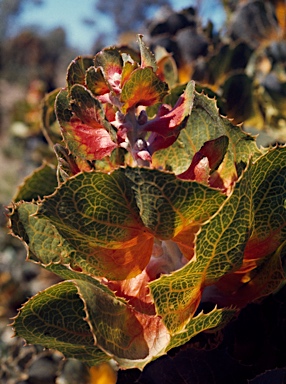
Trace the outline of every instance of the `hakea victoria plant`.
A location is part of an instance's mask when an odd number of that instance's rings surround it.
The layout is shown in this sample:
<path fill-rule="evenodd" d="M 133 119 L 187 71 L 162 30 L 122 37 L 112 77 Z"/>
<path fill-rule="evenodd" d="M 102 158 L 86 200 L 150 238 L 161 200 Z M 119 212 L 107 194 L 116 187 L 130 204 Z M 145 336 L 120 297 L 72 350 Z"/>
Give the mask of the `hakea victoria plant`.
<path fill-rule="evenodd" d="M 26 243 L 29 260 L 60 276 L 62 281 L 29 299 L 14 320 L 15 333 L 29 342 L 60 350 L 65 356 L 78 358 L 91 365 L 112 361 L 121 369 L 134 368 L 142 369 L 146 364 L 188 341 L 200 332 L 221 329 L 246 305 L 279 289 L 285 282 L 283 263 L 286 234 L 286 147 L 258 149 L 254 138 L 219 114 L 215 99 L 197 91 L 194 83 L 178 84 L 175 65 L 171 56 L 158 48 L 154 57 L 139 35 L 139 53 L 130 49 L 110 47 L 101 51 L 94 57 L 79 57 L 70 64 L 67 74 L 67 87 L 46 96 L 43 117 L 45 133 L 57 156 L 57 167 L 45 164 L 28 177 L 19 189 L 10 208 L 11 231 Z M 205 302 L 213 303 L 213 310 L 204 311 Z"/>

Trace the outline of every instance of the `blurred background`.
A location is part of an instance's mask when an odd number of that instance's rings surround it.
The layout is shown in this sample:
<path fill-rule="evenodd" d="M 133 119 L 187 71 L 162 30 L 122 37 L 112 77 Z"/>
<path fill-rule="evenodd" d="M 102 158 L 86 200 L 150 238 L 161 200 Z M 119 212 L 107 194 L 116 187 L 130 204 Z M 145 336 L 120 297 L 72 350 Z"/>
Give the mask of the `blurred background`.
<path fill-rule="evenodd" d="M 54 162 L 54 155 L 42 132 L 42 100 L 45 94 L 65 85 L 66 70 L 70 62 L 79 55 L 94 55 L 106 45 L 130 45 L 136 49 L 136 35 L 142 32 L 145 41 L 153 50 L 160 45 L 173 55 L 177 65 L 180 84 L 192 78 L 217 98 L 220 112 L 232 118 L 235 124 L 242 124 L 243 129 L 258 136 L 258 145 L 268 146 L 277 143 L 284 144 L 286 140 L 286 81 L 285 0 L 264 1 L 260 0 L 91 0 L 0 0 L 0 180 L 0 358 L 0 381 L 11 383 L 55 383 L 73 383 L 64 375 L 55 377 L 55 371 L 59 368 L 61 357 L 56 354 L 43 353 L 41 348 L 23 349 L 23 342 L 12 338 L 12 328 L 7 326 L 19 307 L 32 295 L 55 282 L 56 278 L 36 265 L 25 263 L 26 250 L 19 240 L 8 235 L 5 207 L 11 203 L 22 180 L 45 161 Z M 72 370 L 78 369 L 80 376 L 83 381 L 82 367 L 74 363 Z M 51 371 L 46 382 L 43 377 L 44 371 L 48 372 L 48 365 Z"/>

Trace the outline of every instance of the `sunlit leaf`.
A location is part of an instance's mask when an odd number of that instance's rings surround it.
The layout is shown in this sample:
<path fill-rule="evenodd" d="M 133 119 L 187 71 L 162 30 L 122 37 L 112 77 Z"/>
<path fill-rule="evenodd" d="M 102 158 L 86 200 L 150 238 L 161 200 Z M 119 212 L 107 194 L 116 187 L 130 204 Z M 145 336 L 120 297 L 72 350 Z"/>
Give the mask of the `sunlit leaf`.
<path fill-rule="evenodd" d="M 21 310 L 15 319 L 13 325 L 16 330 L 16 334 L 26 339 L 27 343 L 39 344 L 44 345 L 48 348 L 56 348 L 63 352 L 66 357 L 72 357 L 83 361 L 90 365 L 95 365 L 110 360 L 108 356 L 94 345 L 94 338 L 92 333 L 88 324 L 84 319 L 86 315 L 84 309 L 84 304 L 81 299 L 77 289 L 73 282 L 68 281 L 60 283 L 45 290 L 30 299 Z M 62 315 L 66 312 L 66 316 Z"/>
<path fill-rule="evenodd" d="M 170 275 L 161 276 L 159 279 L 150 283 L 151 292 L 154 299 L 158 315 L 160 315 L 167 327 L 172 333 L 181 329 L 191 318 L 194 314 L 200 302 L 202 293 L 205 287 L 212 284 L 225 274 L 236 270 L 241 266 L 243 259 L 243 254 L 246 243 L 249 237 L 253 219 L 251 209 L 252 200 L 251 193 L 251 172 L 248 170 L 236 186 L 233 192 L 223 204 L 220 210 L 207 222 L 201 228 L 197 236 L 195 248 L 195 259 L 191 261 L 184 267 Z"/>
<path fill-rule="evenodd" d="M 127 112 L 130 108 L 135 107 L 139 105 L 148 106 L 160 102 L 167 93 L 168 91 L 168 85 L 157 77 L 152 68 L 148 67 L 144 68 L 139 68 L 133 71 L 129 78 L 125 83 L 122 89 L 121 97 L 120 99 L 124 104 L 122 108 L 123 112 Z"/>
<path fill-rule="evenodd" d="M 91 57 L 83 57 L 79 56 L 74 60 L 71 63 L 68 68 L 67 73 L 67 78 L 68 88 L 70 89 L 74 84 L 78 84 L 85 85 L 85 74 L 87 69 L 93 65 L 93 58 Z"/>
<path fill-rule="evenodd" d="M 102 69 L 105 79 L 114 91 L 115 93 L 119 93 L 120 89 L 120 76 L 122 72 L 123 62 L 121 55 L 118 49 L 114 48 L 107 48 L 100 52 L 95 56 L 94 63 L 95 67 L 98 67 Z"/>
<path fill-rule="evenodd" d="M 102 70 L 101 68 L 96 68 L 93 66 L 87 70 L 86 75 L 86 85 L 89 90 L 96 96 L 104 94 L 108 92 L 110 92 L 110 88 L 108 84 L 103 75 Z"/>
<path fill-rule="evenodd" d="M 171 341 L 168 347 L 168 350 L 181 345 L 187 342 L 193 337 L 199 333 L 203 331 L 208 330 L 215 328 L 217 330 L 225 326 L 233 317 L 237 312 L 237 310 L 229 308 L 221 309 L 214 308 L 211 312 L 205 314 L 202 312 L 190 320 L 182 331 L 172 336 Z"/>
<path fill-rule="evenodd" d="M 60 89 L 56 89 L 46 95 L 43 101 L 42 116 L 42 126 L 43 132 L 50 146 L 52 146 L 56 143 L 60 142 L 62 138 L 61 136 L 60 127 L 58 122 L 56 118 L 55 109 L 55 102 L 58 92 L 59 94 Z"/>
<path fill-rule="evenodd" d="M 156 152 L 153 156 L 152 161 L 155 166 L 162 166 L 166 169 L 173 170 L 176 174 L 180 174 L 186 171 L 190 165 L 190 161 L 196 153 L 201 149 L 205 142 L 215 139 L 223 135 L 228 137 L 229 141 L 229 146 L 219 173 L 227 187 L 238 177 L 237 173 L 236 164 L 242 163 L 247 164 L 250 154 L 256 157 L 262 155 L 256 146 L 255 139 L 242 131 L 240 127 L 235 126 L 227 119 L 220 116 L 215 101 L 202 94 L 196 94 L 192 111 L 187 123 L 186 128 L 181 131 L 180 135 L 173 145 L 166 149 Z"/>
<path fill-rule="evenodd" d="M 69 149 L 74 155 L 87 160 L 92 160 L 101 159 L 111 153 L 117 146 L 111 139 L 112 132 L 112 128 L 105 119 L 101 105 L 82 85 L 75 85 L 71 90 L 71 107 L 67 91 L 63 90 L 58 94 L 56 103 L 57 115 L 61 126 L 64 139 Z"/>
<path fill-rule="evenodd" d="M 143 36 L 142 35 L 138 35 L 138 41 L 140 50 L 141 60 L 141 68 L 150 67 L 152 68 L 155 73 L 157 70 L 157 65 L 154 54 L 152 53 L 151 53 L 150 49 L 146 46 L 143 40 Z"/>
<path fill-rule="evenodd" d="M 126 174 L 128 179 L 132 180 L 132 187 L 134 191 L 136 202 L 140 212 L 140 216 L 144 226 L 150 230 L 155 236 L 161 239 L 171 239 L 187 226 L 200 223 L 210 217 L 220 206 L 226 197 L 218 191 L 213 190 L 194 182 L 188 182 L 177 179 L 173 174 L 169 174 L 154 170 L 135 168 L 126 168 Z"/>
<path fill-rule="evenodd" d="M 190 180 L 195 180 L 201 182 L 208 183 L 211 173 L 215 171 L 219 166 L 223 160 L 228 146 L 229 140 L 226 136 L 222 136 L 218 138 L 207 142 L 206 142 L 200 150 L 194 156 L 191 164 L 188 170 L 177 176 L 181 179 Z"/>

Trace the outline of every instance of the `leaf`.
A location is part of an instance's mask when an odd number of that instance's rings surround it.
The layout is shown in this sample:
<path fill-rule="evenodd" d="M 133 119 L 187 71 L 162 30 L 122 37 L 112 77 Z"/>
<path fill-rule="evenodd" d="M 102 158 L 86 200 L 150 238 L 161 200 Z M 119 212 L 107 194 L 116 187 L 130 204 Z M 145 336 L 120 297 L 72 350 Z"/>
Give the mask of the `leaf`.
<path fill-rule="evenodd" d="M 211 285 L 215 282 L 222 276 L 238 269 L 242 264 L 244 248 L 248 239 L 252 224 L 251 206 L 252 202 L 251 189 L 251 174 L 248 169 L 243 175 L 239 183 L 237 183 L 232 193 L 224 202 L 218 212 L 208 221 L 202 226 L 196 238 L 194 259 L 181 269 L 169 275 L 164 275 L 149 284 L 152 295 L 155 303 L 157 314 L 162 317 L 165 324 L 172 334 L 180 330 L 187 324 L 194 314 L 200 302 L 203 290 L 206 286 Z"/>
<path fill-rule="evenodd" d="M 183 330 L 176 334 L 171 337 L 171 341 L 167 348 L 167 351 L 184 344 L 187 342 L 197 334 L 206 330 L 214 329 L 216 330 L 223 328 L 237 313 L 237 309 L 227 308 L 220 309 L 214 308 L 212 311 L 206 314 L 202 312 L 196 316 L 191 319 L 186 325 Z"/>
<path fill-rule="evenodd" d="M 211 99 L 204 95 L 196 93 L 191 114 L 187 122 L 185 129 L 181 130 L 179 137 L 173 145 L 166 149 L 156 152 L 152 158 L 153 165 L 165 169 L 171 170 L 176 174 L 180 174 L 186 171 L 190 165 L 190 161 L 206 142 L 210 140 L 216 139 L 221 136 L 227 136 L 229 140 L 229 146 L 219 173 L 221 177 L 227 185 L 231 184 L 238 176 L 235 164 L 242 162 L 246 164 L 251 154 L 255 159 L 262 154 L 257 147 L 254 138 L 242 131 L 240 127 L 233 126 L 229 120 L 219 115 L 215 100 Z"/>
<path fill-rule="evenodd" d="M 89 67 L 93 66 L 93 58 L 88 56 L 84 57 L 79 56 L 74 60 L 72 61 L 68 68 L 67 73 L 67 78 L 68 88 L 70 89 L 74 84 L 78 84 L 85 85 L 85 81 L 86 71 Z"/>
<path fill-rule="evenodd" d="M 169 336 L 160 319 L 140 314 L 121 300 L 116 299 L 98 286 L 86 281 L 75 280 L 59 283 L 41 292 L 29 300 L 21 309 L 13 324 L 16 331 L 16 335 L 24 338 L 30 343 L 37 343 L 49 348 L 57 348 L 67 357 L 73 357 L 84 361 L 91 366 L 110 360 L 111 355 L 119 364 L 122 368 L 144 367 L 153 357 L 162 353 L 169 341 Z"/>
<path fill-rule="evenodd" d="M 47 218 L 57 229 L 61 235 L 76 252 L 74 256 L 75 263 L 86 272 L 99 276 L 104 276 L 110 279 L 119 280 L 134 276 L 142 271 L 146 266 L 151 255 L 153 240 L 151 235 L 142 224 L 131 187 L 124 175 L 124 170 L 120 169 L 110 174 L 106 174 L 97 172 L 81 174 L 71 178 L 58 189 L 53 196 L 43 202 L 39 210 L 39 216 Z"/>
<path fill-rule="evenodd" d="M 157 65 L 154 54 L 152 53 L 151 53 L 150 49 L 146 46 L 143 40 L 143 35 L 138 35 L 138 41 L 140 50 L 141 60 L 141 68 L 150 67 L 152 68 L 155 73 L 157 70 Z"/>
<path fill-rule="evenodd" d="M 170 54 L 162 47 L 156 47 L 156 56 L 158 55 L 160 50 L 160 55 L 162 56 L 158 61 L 158 66 L 157 75 L 168 84 L 169 88 L 174 88 L 178 83 L 178 72 L 177 68 L 176 63 L 171 54 Z"/>
<path fill-rule="evenodd" d="M 281 262 L 281 255 L 286 237 L 286 211 L 285 207 L 286 193 L 285 185 L 286 175 L 286 147 L 278 147 L 269 150 L 266 154 L 257 159 L 252 166 L 253 209 L 254 219 L 251 235 L 246 245 L 243 263 L 240 269 L 233 274 L 225 276 L 219 281 L 218 286 L 222 292 L 221 303 L 228 303 L 231 301 L 243 308 L 247 303 L 274 291 L 285 279 Z"/>
<path fill-rule="evenodd" d="M 41 167 L 34 171 L 31 175 L 26 178 L 23 183 L 19 188 L 17 194 L 14 196 L 13 201 L 17 202 L 21 200 L 30 201 L 37 200 L 53 193 L 58 184 L 56 174 L 56 169 L 52 166 L 48 164 L 43 164 Z"/>
<path fill-rule="evenodd" d="M 144 68 L 139 68 L 134 70 L 131 74 L 128 80 L 124 83 L 121 94 L 120 101 L 124 104 L 122 108 L 123 113 L 126 113 L 130 109 L 139 105 L 145 106 L 149 106 L 153 104 L 161 102 L 163 98 L 168 92 L 168 85 L 160 80 L 153 71 L 153 69 L 149 67 Z"/>
<path fill-rule="evenodd" d="M 255 269 L 248 273 L 242 273 L 237 275 L 240 277 L 239 282 L 235 288 L 233 284 L 236 280 L 234 275 L 232 274 L 226 276 L 218 283 L 218 287 L 223 291 L 222 296 L 220 299 L 220 303 L 224 305 L 230 302 L 239 308 L 243 308 L 249 303 L 271 294 L 281 287 L 282 284 L 286 282 L 286 276 L 283 269 L 281 260 L 282 256 L 285 256 L 285 241 L 277 250 L 274 254 L 270 255 L 263 260 Z M 223 288 L 227 286 L 227 290 Z M 228 292 L 232 289 L 232 292 Z"/>
<path fill-rule="evenodd" d="M 54 151 L 56 155 L 58 162 L 58 178 L 60 175 L 59 183 L 61 180 L 65 180 L 74 175 L 80 172 L 80 169 L 74 158 L 67 148 L 66 148 L 59 144 L 55 144 L 54 147 Z"/>
<path fill-rule="evenodd" d="M 91 160 L 101 159 L 109 154 L 117 147 L 116 143 L 112 141 L 111 136 L 113 134 L 111 125 L 104 119 L 104 113 L 100 103 L 83 87 L 79 85 L 75 85 L 71 89 L 72 106 L 70 107 L 67 91 L 61 91 L 57 97 L 56 104 L 57 116 L 61 126 L 64 139 L 69 149 L 74 155 L 86 160 Z"/>
<path fill-rule="evenodd" d="M 146 169 L 138 170 L 129 168 L 115 171 L 109 175 L 97 172 L 79 174 L 61 185 L 56 192 L 42 203 L 36 216 L 27 217 L 21 219 L 25 224 L 33 252 L 40 261 L 44 264 L 63 262 L 75 270 L 79 268 L 86 273 L 90 273 L 96 276 L 104 276 L 112 280 L 120 280 L 137 275 L 145 268 L 151 255 L 154 237 L 172 238 L 182 231 L 186 224 L 197 230 L 197 226 L 219 207 L 225 198 L 221 193 L 198 184 L 181 181 L 174 176 Z M 184 195 L 176 193 L 183 187 Z M 27 209 L 20 206 L 19 211 Z M 157 201 L 153 198 L 159 194 Z M 188 252 L 193 252 L 192 247 Z"/>
<path fill-rule="evenodd" d="M 135 62 L 126 61 L 124 64 L 121 77 L 121 89 L 125 83 L 130 77 L 133 71 L 138 68 L 138 64 L 139 63 Z"/>
<path fill-rule="evenodd" d="M 42 128 L 44 135 L 48 142 L 51 147 L 62 140 L 59 123 L 56 118 L 55 109 L 55 101 L 57 96 L 61 89 L 56 89 L 45 96 L 43 100 L 42 115 Z"/>
<path fill-rule="evenodd" d="M 94 345 L 94 338 L 88 324 L 84 319 L 86 315 L 84 309 L 84 304 L 80 298 L 78 291 L 74 283 L 70 281 L 66 281 L 53 286 L 39 293 L 29 300 L 21 309 L 14 321 L 13 325 L 16 335 L 24 338 L 28 343 L 44 345 L 47 348 L 56 348 L 62 352 L 65 356 L 79 359 L 92 366 L 110 360 L 108 356 Z"/>
<path fill-rule="evenodd" d="M 105 79 L 110 86 L 117 95 L 120 91 L 120 77 L 122 72 L 123 62 L 121 55 L 118 49 L 114 48 L 108 48 L 101 51 L 96 55 L 94 59 L 94 63 L 95 67 L 101 68 L 104 75 Z"/>
<path fill-rule="evenodd" d="M 210 174 L 214 172 L 219 166 L 223 160 L 228 146 L 229 141 L 226 135 L 206 142 L 200 150 L 195 154 L 193 158 L 190 166 L 188 170 L 177 176 L 181 179 L 190 180 L 195 180 L 199 182 L 203 182 L 208 183 L 209 181 Z"/>
<path fill-rule="evenodd" d="M 286 233 L 286 209 L 285 205 L 286 197 L 286 147 L 279 147 L 271 149 L 265 154 L 255 161 L 253 167 L 253 199 L 254 221 L 254 226 L 252 234 L 245 251 L 245 259 L 249 260 L 258 259 L 268 255 L 275 251 L 285 239 Z"/>
<path fill-rule="evenodd" d="M 110 88 L 109 85 L 105 79 L 101 68 L 90 67 L 87 71 L 86 74 L 86 85 L 89 90 L 96 96 L 105 94 L 106 93 L 110 92 Z"/>
<path fill-rule="evenodd" d="M 182 95 L 178 99 L 174 107 L 170 110 L 166 109 L 164 105 L 159 109 L 158 114 L 154 119 L 147 122 L 146 124 L 142 125 L 142 131 L 149 131 L 154 133 L 158 133 L 161 137 L 167 137 L 174 134 L 174 133 L 178 134 L 179 129 L 184 127 L 185 124 L 181 125 L 185 120 L 191 113 L 193 105 L 194 98 L 195 84 L 192 80 L 187 85 Z M 152 139 L 149 139 L 151 149 L 151 153 L 157 150 L 158 145 L 152 143 Z"/>
<path fill-rule="evenodd" d="M 169 341 L 169 336 L 160 318 L 141 314 L 125 303 L 118 299 L 116 300 L 106 293 L 100 291 L 97 287 L 85 282 L 80 281 L 76 281 L 80 295 L 85 304 L 86 318 L 95 336 L 97 345 L 109 354 L 114 356 L 114 358 L 122 368 L 144 367 L 154 357 L 163 353 Z"/>
<path fill-rule="evenodd" d="M 177 179 L 175 175 L 153 170 L 141 168 L 126 168 L 125 174 L 132 183 L 132 188 L 134 192 L 137 205 L 139 209 L 141 219 L 145 227 L 156 237 L 162 239 L 171 239 L 188 226 L 194 226 L 202 222 L 208 218 L 218 209 L 226 197 L 218 191 L 210 189 L 200 184 L 193 182 L 188 182 Z"/>

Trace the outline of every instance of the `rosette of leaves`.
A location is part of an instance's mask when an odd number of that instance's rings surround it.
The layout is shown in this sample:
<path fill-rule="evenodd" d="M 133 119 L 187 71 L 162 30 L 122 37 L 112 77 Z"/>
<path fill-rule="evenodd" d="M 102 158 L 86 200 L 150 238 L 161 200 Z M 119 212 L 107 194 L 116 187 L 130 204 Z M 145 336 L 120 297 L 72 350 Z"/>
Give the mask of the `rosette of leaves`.
<path fill-rule="evenodd" d="M 219 114 L 215 100 L 195 90 L 194 82 L 183 85 L 177 84 L 175 63 L 169 55 L 162 55 L 157 62 L 139 35 L 139 56 L 131 51 L 108 47 L 93 58 L 76 58 L 68 68 L 66 88 L 46 99 L 46 103 L 55 102 L 55 112 L 46 104 L 45 110 L 46 134 L 51 123 L 54 132 L 56 116 L 63 140 L 57 144 L 55 133 L 51 137 L 58 159 L 58 170 L 46 164 L 29 177 L 20 188 L 11 207 L 10 219 L 12 232 L 26 243 L 29 260 L 59 275 L 63 281 L 35 295 L 20 310 L 14 321 L 15 333 L 30 342 L 61 350 L 67 357 L 78 358 L 91 365 L 112 361 L 120 368 L 143 368 L 146 364 L 188 341 L 200 332 L 221 329 L 246 305 L 279 289 L 285 281 L 283 266 L 286 214 L 285 208 L 286 190 L 286 148 L 282 147 L 259 150 L 253 138 Z M 213 302 L 212 310 L 204 311 L 204 302 Z"/>

